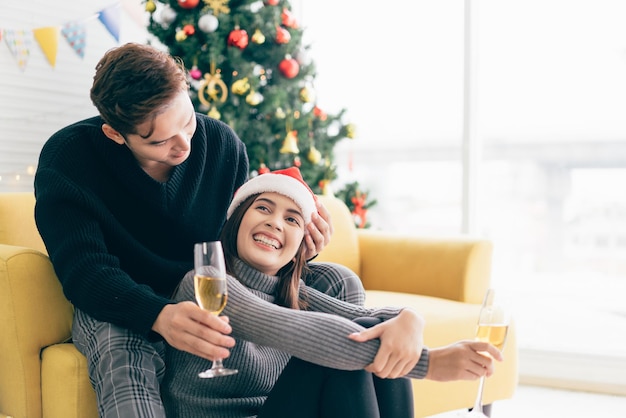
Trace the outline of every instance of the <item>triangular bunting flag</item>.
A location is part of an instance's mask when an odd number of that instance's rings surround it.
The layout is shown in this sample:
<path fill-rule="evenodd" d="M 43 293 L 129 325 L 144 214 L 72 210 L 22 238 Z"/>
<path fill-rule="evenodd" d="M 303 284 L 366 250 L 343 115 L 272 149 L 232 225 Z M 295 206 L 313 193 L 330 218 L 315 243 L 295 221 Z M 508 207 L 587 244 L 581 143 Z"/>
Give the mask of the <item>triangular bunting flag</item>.
<path fill-rule="evenodd" d="M 86 31 L 84 23 L 80 22 L 70 22 L 63 25 L 61 32 L 64 37 L 68 43 L 74 50 L 79 57 L 84 58 L 85 51 L 86 37 Z"/>
<path fill-rule="evenodd" d="M 24 71 L 28 61 L 30 53 L 30 48 L 32 41 L 32 31 L 20 30 L 3 30 L 3 37 L 6 44 L 17 61 L 20 70 Z"/>
<path fill-rule="evenodd" d="M 98 18 L 115 39 L 115 40 L 119 42 L 119 33 L 121 13 L 121 8 L 120 4 L 117 4 L 106 8 L 98 12 Z"/>
<path fill-rule="evenodd" d="M 33 30 L 34 37 L 40 46 L 46 57 L 51 66 L 54 68 L 56 63 L 56 59 L 58 47 L 58 37 L 59 31 L 58 27 L 46 27 L 42 28 L 38 28 Z"/>

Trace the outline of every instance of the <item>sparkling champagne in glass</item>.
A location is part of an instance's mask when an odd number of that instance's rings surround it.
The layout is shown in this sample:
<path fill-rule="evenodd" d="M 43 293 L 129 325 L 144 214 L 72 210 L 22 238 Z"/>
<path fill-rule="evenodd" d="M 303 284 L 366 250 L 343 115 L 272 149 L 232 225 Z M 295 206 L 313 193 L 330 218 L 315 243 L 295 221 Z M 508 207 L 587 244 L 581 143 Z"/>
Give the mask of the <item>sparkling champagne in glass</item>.
<path fill-rule="evenodd" d="M 205 242 L 195 244 L 194 249 L 194 288 L 196 301 L 201 308 L 215 315 L 219 315 L 226 306 L 228 295 L 227 290 L 226 271 L 223 251 L 220 240 L 219 241 Z M 200 378 L 208 378 L 231 375 L 237 373 L 237 370 L 225 368 L 222 363 L 222 359 L 216 359 L 210 369 L 199 373 Z"/>
<path fill-rule="evenodd" d="M 481 308 L 477 325 L 476 340 L 490 343 L 501 351 L 505 343 L 510 323 L 510 315 L 508 311 L 508 307 L 502 302 L 494 289 L 488 289 Z M 485 378 L 483 375 L 480 379 L 478 392 L 473 409 L 465 416 L 468 418 L 489 418 L 483 412 L 483 406 L 482 401 Z"/>

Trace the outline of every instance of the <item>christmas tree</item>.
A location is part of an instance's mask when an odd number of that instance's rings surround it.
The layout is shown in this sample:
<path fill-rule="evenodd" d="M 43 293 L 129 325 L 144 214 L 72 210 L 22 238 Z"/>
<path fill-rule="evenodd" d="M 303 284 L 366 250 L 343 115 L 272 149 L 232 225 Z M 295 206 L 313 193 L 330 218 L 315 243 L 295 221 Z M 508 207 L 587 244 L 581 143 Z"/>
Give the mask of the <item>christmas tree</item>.
<path fill-rule="evenodd" d="M 329 114 L 316 105 L 315 88 L 315 66 L 308 57 L 309 47 L 303 44 L 303 33 L 287 0 L 172 0 L 166 1 L 146 0 L 145 6 L 150 15 L 148 30 L 175 56 L 180 58 L 189 70 L 192 98 L 196 110 L 228 123 L 246 144 L 250 161 L 251 175 L 295 165 L 299 167 L 304 178 L 316 193 L 329 193 L 329 185 L 336 177 L 333 149 L 338 140 L 354 137 L 354 126 L 343 121 L 345 109 L 336 114 Z"/>

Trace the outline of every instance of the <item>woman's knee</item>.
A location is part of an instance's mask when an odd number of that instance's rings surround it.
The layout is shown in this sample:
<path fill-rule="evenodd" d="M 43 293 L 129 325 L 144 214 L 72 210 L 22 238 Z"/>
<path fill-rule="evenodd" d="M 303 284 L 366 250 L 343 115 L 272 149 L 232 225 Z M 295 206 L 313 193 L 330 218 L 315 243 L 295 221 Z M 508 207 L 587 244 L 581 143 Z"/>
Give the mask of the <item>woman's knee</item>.
<path fill-rule="evenodd" d="M 350 269 L 340 264 L 334 263 L 328 263 L 309 263 L 309 273 L 306 278 L 306 283 L 317 290 L 339 299 L 359 305 L 363 305 L 365 298 L 365 291 L 359 277 Z"/>

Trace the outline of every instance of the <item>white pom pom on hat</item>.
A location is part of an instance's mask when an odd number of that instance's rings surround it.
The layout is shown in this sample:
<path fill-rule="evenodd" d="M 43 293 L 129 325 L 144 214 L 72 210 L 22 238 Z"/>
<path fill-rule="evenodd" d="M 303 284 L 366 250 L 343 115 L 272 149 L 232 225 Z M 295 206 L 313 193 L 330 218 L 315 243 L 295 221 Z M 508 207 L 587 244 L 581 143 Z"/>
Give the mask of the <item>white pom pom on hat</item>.
<path fill-rule="evenodd" d="M 303 179 L 299 169 L 296 167 L 288 167 L 290 168 L 264 173 L 252 178 L 242 185 L 235 193 L 227 212 L 227 219 L 230 218 L 236 208 L 250 196 L 267 192 L 273 192 L 278 193 L 292 199 L 300 207 L 306 225 L 311 221 L 311 215 L 317 210 L 316 205 L 316 198 L 313 192 Z"/>

